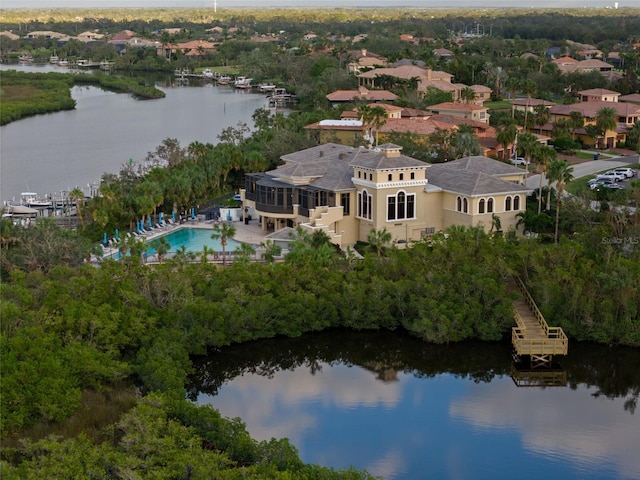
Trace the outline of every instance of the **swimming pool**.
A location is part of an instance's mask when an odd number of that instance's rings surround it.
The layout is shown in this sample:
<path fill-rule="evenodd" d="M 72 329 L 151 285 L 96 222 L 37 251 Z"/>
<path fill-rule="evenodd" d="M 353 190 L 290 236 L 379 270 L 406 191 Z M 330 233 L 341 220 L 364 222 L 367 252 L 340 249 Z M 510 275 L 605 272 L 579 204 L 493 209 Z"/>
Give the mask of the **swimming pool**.
<path fill-rule="evenodd" d="M 211 235 L 215 232 L 211 229 L 185 228 L 181 228 L 162 236 L 170 243 L 169 253 L 175 253 L 184 246 L 187 252 L 200 253 L 205 245 L 212 250 L 216 252 L 222 252 L 222 248 L 220 239 L 212 239 Z M 227 244 L 225 248 L 226 252 L 232 252 L 236 250 L 240 247 L 241 243 L 230 238 L 227 238 Z M 151 255 L 156 253 L 155 249 L 149 248 L 146 254 Z M 147 242 L 152 245 L 155 239 Z"/>

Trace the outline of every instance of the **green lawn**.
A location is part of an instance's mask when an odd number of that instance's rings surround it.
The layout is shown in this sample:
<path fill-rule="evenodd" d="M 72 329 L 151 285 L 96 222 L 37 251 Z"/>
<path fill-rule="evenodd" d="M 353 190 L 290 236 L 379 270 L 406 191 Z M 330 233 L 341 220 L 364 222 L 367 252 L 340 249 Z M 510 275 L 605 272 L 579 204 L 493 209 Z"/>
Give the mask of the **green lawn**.
<path fill-rule="evenodd" d="M 510 110 L 511 108 L 511 102 L 508 100 L 501 100 L 503 101 L 489 102 L 484 102 L 482 106 L 486 107 L 491 110 Z"/>

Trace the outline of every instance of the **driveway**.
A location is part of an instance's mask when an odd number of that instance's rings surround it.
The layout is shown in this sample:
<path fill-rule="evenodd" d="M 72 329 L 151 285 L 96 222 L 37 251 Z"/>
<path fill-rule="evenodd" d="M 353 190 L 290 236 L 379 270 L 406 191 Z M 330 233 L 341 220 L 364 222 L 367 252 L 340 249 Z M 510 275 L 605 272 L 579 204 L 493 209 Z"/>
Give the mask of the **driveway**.
<path fill-rule="evenodd" d="M 637 168 L 640 161 L 640 155 L 628 155 L 630 156 L 613 157 L 601 160 L 595 160 L 572 164 L 574 178 L 578 178 L 596 174 L 600 172 L 613 169 L 619 167 L 625 167 L 632 164 Z M 540 174 L 529 175 L 526 182 L 526 187 L 534 189 L 539 188 L 540 182 Z M 547 185 L 546 177 L 543 180 L 543 186 Z"/>

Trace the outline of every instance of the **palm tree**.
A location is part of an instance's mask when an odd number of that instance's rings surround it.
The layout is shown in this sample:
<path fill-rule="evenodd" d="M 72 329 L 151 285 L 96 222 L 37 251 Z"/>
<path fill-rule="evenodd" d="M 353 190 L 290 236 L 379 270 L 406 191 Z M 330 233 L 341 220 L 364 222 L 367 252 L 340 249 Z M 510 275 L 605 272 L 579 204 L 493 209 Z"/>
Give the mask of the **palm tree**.
<path fill-rule="evenodd" d="M 628 128 L 627 135 L 628 142 L 634 147 L 634 149 L 640 153 L 640 121 L 638 121 Z"/>
<path fill-rule="evenodd" d="M 378 257 L 380 257 L 382 254 L 386 245 L 391 242 L 392 238 L 391 233 L 386 230 L 386 227 L 381 230 L 371 229 L 369 232 L 367 239 L 368 243 L 375 249 Z"/>
<path fill-rule="evenodd" d="M 597 140 L 600 135 L 600 134 L 599 130 L 597 126 L 592 124 L 589 124 L 584 127 L 585 131 L 585 135 L 592 140 L 592 145 L 595 149 L 597 146 Z"/>
<path fill-rule="evenodd" d="M 537 91 L 537 86 L 536 82 L 530 79 L 524 79 L 520 85 L 521 91 L 526 95 L 527 99 L 524 118 L 524 128 L 527 129 L 527 121 L 530 103 L 532 95 Z"/>
<path fill-rule="evenodd" d="M 534 122 L 536 126 L 541 127 L 549 122 L 550 116 L 549 108 L 544 105 L 538 105 L 534 107 Z"/>
<path fill-rule="evenodd" d="M 261 243 L 261 247 L 265 248 L 265 252 L 262 254 L 262 258 L 268 263 L 273 263 L 275 259 L 275 256 L 279 256 L 282 251 L 282 247 L 271 240 L 267 240 L 265 243 Z"/>
<path fill-rule="evenodd" d="M 211 239 L 217 240 L 219 239 L 221 244 L 223 257 L 223 266 L 227 265 L 226 264 L 226 251 L 227 241 L 229 237 L 233 237 L 236 233 L 236 229 L 233 225 L 223 222 L 224 223 L 214 225 L 214 231 L 211 235 Z"/>
<path fill-rule="evenodd" d="M 559 218 L 560 206 L 565 187 L 567 183 L 573 180 L 573 167 L 570 166 L 566 160 L 555 159 L 550 163 L 548 176 L 549 182 L 555 182 L 557 194 L 556 205 L 555 232 L 555 244 L 558 245 L 558 238 Z"/>
<path fill-rule="evenodd" d="M 85 197 L 84 191 L 83 193 L 81 189 L 77 187 L 69 192 L 69 197 L 71 201 L 75 203 L 78 217 L 80 221 L 81 226 L 84 227 L 84 223 L 82 213 L 82 206 L 84 205 Z"/>
<path fill-rule="evenodd" d="M 470 87 L 464 87 L 460 92 L 460 98 L 464 103 L 468 104 L 474 101 L 475 99 L 475 91 Z"/>
<path fill-rule="evenodd" d="M 497 128 L 497 134 L 496 138 L 499 144 L 503 146 L 503 159 L 509 158 L 507 154 L 509 146 L 513 144 L 516 138 L 518 132 L 517 128 L 513 123 L 508 125 L 504 125 Z"/>
<path fill-rule="evenodd" d="M 604 138 L 604 143 L 603 148 L 607 147 L 606 146 L 607 131 L 616 129 L 617 125 L 618 114 L 615 108 L 611 107 L 603 107 L 597 110 L 595 119 L 596 121 L 596 126 Z"/>
<path fill-rule="evenodd" d="M 521 152 L 525 159 L 526 163 L 527 169 L 530 164 L 532 159 L 541 145 L 538 140 L 532 133 L 527 132 L 518 136 L 518 143 L 517 148 L 519 152 Z"/>
<path fill-rule="evenodd" d="M 509 77 L 506 82 L 505 87 L 506 90 L 509 95 L 509 98 L 513 101 L 516 92 L 519 88 L 520 84 L 520 80 L 518 78 L 514 76 L 515 77 Z M 512 118 L 513 116 L 513 108 L 512 110 Z"/>
<path fill-rule="evenodd" d="M 212 248 L 206 245 L 204 245 L 201 253 L 199 254 L 201 258 L 203 264 L 206 264 L 208 260 L 208 256 L 214 254 L 215 252 Z"/>
<path fill-rule="evenodd" d="M 371 109 L 371 121 L 372 125 L 376 132 L 375 136 L 376 140 L 375 145 L 378 146 L 379 140 L 379 128 L 385 125 L 387 118 L 386 111 L 381 106 L 376 106 Z"/>
<path fill-rule="evenodd" d="M 163 236 L 151 242 L 150 246 L 155 249 L 157 254 L 159 263 L 162 264 L 163 259 L 165 255 L 169 252 L 171 246 L 169 242 L 165 236 Z"/>
<path fill-rule="evenodd" d="M 475 155 L 483 155 L 483 150 L 477 137 L 470 126 L 464 124 L 459 126 L 458 130 L 452 135 L 451 142 L 451 149 L 454 154 L 455 159 Z"/>
<path fill-rule="evenodd" d="M 570 112 L 570 124 L 572 131 L 572 136 L 575 141 L 575 131 L 579 129 L 584 127 L 585 120 L 583 115 L 581 111 L 574 110 Z"/>
<path fill-rule="evenodd" d="M 538 200 L 539 203 L 538 208 L 538 213 L 541 213 L 542 197 L 542 188 L 543 178 L 546 174 L 548 170 L 550 163 L 557 158 L 557 153 L 553 147 L 545 146 L 541 146 L 538 152 L 538 163 L 540 176 L 540 180 Z M 550 210 L 550 188 L 548 188 L 546 206 L 546 210 Z"/>

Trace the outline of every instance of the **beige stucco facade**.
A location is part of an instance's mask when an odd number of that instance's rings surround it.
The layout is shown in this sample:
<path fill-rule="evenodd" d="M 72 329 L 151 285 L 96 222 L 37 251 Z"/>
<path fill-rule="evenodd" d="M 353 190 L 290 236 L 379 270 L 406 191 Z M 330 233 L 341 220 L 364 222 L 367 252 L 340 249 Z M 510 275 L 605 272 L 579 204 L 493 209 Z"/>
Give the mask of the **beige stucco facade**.
<path fill-rule="evenodd" d="M 520 169 L 486 157 L 469 157 L 444 164 L 431 165 L 401 154 L 401 147 L 391 144 L 382 145 L 377 149 L 355 148 L 337 144 L 326 144 L 283 156 L 285 164 L 270 172 L 250 174 L 246 177 L 245 188 L 242 192 L 244 206 L 252 208 L 260 217 L 263 230 L 268 231 L 300 227 L 311 232 L 321 228 L 334 243 L 344 247 L 366 240 L 371 230 L 388 230 L 396 244 L 410 243 L 453 226 L 481 226 L 489 232 L 497 217 L 503 231 L 516 230 L 517 214 L 525 209 L 527 189 L 524 185 L 524 175 Z"/>

